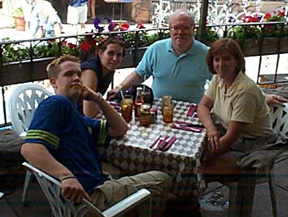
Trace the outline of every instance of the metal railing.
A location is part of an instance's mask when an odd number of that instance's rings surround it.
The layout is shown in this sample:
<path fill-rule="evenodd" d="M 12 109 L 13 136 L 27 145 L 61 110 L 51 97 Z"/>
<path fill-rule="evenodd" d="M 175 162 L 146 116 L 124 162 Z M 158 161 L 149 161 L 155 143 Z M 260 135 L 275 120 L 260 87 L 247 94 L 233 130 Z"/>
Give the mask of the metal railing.
<path fill-rule="evenodd" d="M 2 108 L 4 116 L 4 123 L 0 123 L 0 125 L 8 125 L 7 116 L 5 94 L 8 85 L 24 82 L 38 81 L 47 78 L 45 68 L 48 63 L 54 58 L 63 54 L 71 52 L 72 50 L 67 49 L 69 43 L 74 44 L 78 50 L 74 53 L 80 56 L 84 53 L 79 52 L 79 48 L 81 43 L 92 38 L 97 40 L 101 37 L 112 35 L 120 35 L 126 43 L 127 51 L 127 55 L 122 62 L 121 68 L 135 67 L 140 60 L 147 46 L 158 40 L 169 37 L 169 27 L 164 28 L 140 29 L 135 30 L 116 32 L 94 33 L 90 33 L 79 35 L 73 35 L 50 38 L 10 41 L 6 41 L 0 42 L 0 82 L 2 98 Z M 265 40 L 265 35 L 259 33 L 253 38 L 247 38 L 247 34 L 251 28 L 256 28 L 263 32 L 267 26 L 271 28 L 277 27 L 279 31 L 278 41 L 272 54 L 276 54 L 277 56 L 275 72 L 273 78 L 270 77 L 268 81 L 264 81 L 264 83 L 280 83 L 287 82 L 287 80 L 281 80 L 277 74 L 279 62 L 280 54 L 288 52 L 287 46 L 281 46 L 282 41 L 288 40 L 288 31 L 287 22 L 264 22 L 259 23 L 248 23 L 234 24 L 208 25 L 206 31 L 206 35 L 199 36 L 197 31 L 198 25 L 196 29 L 195 37 L 208 44 L 220 37 L 234 37 L 238 42 L 244 51 L 246 42 L 252 40 L 258 47 L 258 53 L 252 54 L 260 57 L 257 82 L 260 84 L 262 55 L 265 55 L 263 48 Z M 7 47 L 13 48 L 17 48 L 20 52 L 15 51 L 16 59 L 9 62 L 7 55 Z M 232 33 L 240 28 L 242 28 L 244 35 L 242 39 Z M 39 62 L 45 63 L 40 66 Z M 54 53 L 51 49 L 55 49 Z M 40 46 L 43 50 L 39 49 Z M 49 49 L 44 49 L 46 47 Z"/>

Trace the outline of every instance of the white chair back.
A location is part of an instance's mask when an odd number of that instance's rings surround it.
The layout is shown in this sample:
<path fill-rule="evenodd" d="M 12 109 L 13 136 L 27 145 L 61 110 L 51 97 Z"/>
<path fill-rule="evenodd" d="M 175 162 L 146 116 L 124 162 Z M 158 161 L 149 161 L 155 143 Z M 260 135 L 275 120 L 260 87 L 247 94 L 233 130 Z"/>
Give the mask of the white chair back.
<path fill-rule="evenodd" d="M 278 131 L 282 137 L 283 135 L 287 140 L 288 136 L 288 104 L 285 104 L 285 107 L 277 106 L 275 106 L 270 114 L 271 121 L 273 129 Z M 287 145 L 286 149 L 279 153 L 276 158 L 274 163 L 278 163 L 288 159 L 288 144 L 285 145 Z"/>
<path fill-rule="evenodd" d="M 271 121 L 273 129 L 274 129 L 280 132 L 284 135 L 288 136 L 288 106 L 286 103 L 285 107 L 276 106 L 274 107 L 273 108 L 270 114 Z"/>
<path fill-rule="evenodd" d="M 23 137 L 25 136 L 35 111 L 39 104 L 43 99 L 47 98 L 53 94 L 43 87 L 37 84 L 31 83 L 26 83 L 18 85 L 12 90 L 8 106 L 12 125 L 17 134 Z"/>

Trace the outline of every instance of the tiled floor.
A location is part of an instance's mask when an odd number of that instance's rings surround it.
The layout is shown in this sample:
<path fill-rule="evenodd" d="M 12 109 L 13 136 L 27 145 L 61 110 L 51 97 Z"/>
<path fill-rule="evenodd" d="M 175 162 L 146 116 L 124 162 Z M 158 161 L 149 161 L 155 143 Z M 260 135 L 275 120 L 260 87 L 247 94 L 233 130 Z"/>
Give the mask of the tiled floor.
<path fill-rule="evenodd" d="M 45 197 L 41 191 L 35 179 L 30 185 L 27 197 L 27 205 L 25 206 L 21 203 L 22 187 L 22 184 L 13 189 L 4 189 L 0 187 L 0 191 L 8 194 L 0 199 L 0 217 L 24 217 L 39 216 L 43 217 L 50 216 L 50 210 Z M 228 188 L 223 186 L 218 183 L 211 183 L 206 191 L 200 199 L 202 217 L 226 217 L 228 208 Z M 278 211 L 278 217 L 288 217 L 288 209 L 287 205 L 288 199 L 288 170 L 287 165 L 288 161 L 287 160 L 276 165 L 275 169 L 276 183 L 278 186 L 276 192 Z M 268 184 L 266 183 L 257 185 L 255 193 L 253 212 L 253 217 L 272 217 L 270 198 Z M 216 191 L 225 196 L 218 199 L 219 204 L 213 205 L 208 200 Z M 223 204 L 225 205 L 218 205 Z"/>
<path fill-rule="evenodd" d="M 228 206 L 228 197 L 229 191 L 227 187 L 223 186 L 218 183 L 211 183 L 209 187 L 206 192 L 200 200 L 200 205 L 201 203 L 203 217 L 211 217 L 209 216 L 218 217 L 223 217 L 227 216 Z M 287 166 L 288 160 L 278 163 L 275 167 L 275 173 L 274 171 L 277 186 L 276 193 L 276 199 L 277 205 L 278 217 L 288 217 L 288 209 L 287 205 L 288 199 L 288 170 Z M 263 184 L 257 184 L 255 191 L 253 208 L 252 217 L 269 217 L 273 216 L 272 214 L 270 198 L 268 182 Z M 216 191 L 221 193 L 225 196 L 222 199 L 222 197 L 217 201 L 224 202 L 224 206 L 219 205 L 213 206 L 210 202 L 206 201 L 212 198 L 211 197 Z"/>

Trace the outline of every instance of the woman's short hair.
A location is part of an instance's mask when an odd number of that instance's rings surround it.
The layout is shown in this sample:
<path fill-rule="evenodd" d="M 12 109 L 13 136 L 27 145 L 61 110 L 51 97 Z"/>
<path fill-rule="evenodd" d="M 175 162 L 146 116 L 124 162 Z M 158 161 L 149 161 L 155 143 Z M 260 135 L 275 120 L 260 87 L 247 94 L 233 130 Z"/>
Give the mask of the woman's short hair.
<path fill-rule="evenodd" d="M 110 36 L 99 43 L 96 49 L 96 53 L 97 55 L 100 50 L 103 51 L 105 51 L 107 48 L 109 44 L 116 44 L 120 45 L 123 49 L 122 57 L 126 56 L 125 55 L 125 43 L 122 39 L 120 35 L 115 35 L 117 36 L 113 35 L 115 36 Z"/>
<path fill-rule="evenodd" d="M 214 69 L 213 61 L 215 54 L 224 50 L 228 52 L 235 58 L 238 63 L 237 65 L 237 69 L 236 73 L 238 74 L 241 70 L 244 74 L 245 72 L 245 62 L 244 55 L 241 49 L 237 43 L 232 39 L 228 38 L 223 38 L 219 39 L 212 44 L 211 47 L 206 56 L 206 60 L 210 73 L 215 74 L 216 74 L 216 71 Z"/>
<path fill-rule="evenodd" d="M 61 56 L 60 57 L 53 60 L 46 68 L 47 74 L 48 74 L 48 78 L 55 77 L 53 78 L 57 78 L 59 74 L 60 70 L 60 65 L 65 62 L 69 61 L 73 62 L 80 63 L 80 62 L 79 58 L 71 55 L 66 54 Z"/>

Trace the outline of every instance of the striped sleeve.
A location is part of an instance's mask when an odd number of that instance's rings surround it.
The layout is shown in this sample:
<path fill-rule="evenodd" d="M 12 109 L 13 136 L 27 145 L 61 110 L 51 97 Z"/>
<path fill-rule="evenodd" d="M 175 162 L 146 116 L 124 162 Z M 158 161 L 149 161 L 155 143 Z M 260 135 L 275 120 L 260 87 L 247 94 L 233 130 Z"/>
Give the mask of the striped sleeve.
<path fill-rule="evenodd" d="M 97 143 L 99 145 L 101 145 L 105 144 L 107 137 L 107 121 L 105 120 L 101 120 L 100 123 L 99 133 Z"/>
<path fill-rule="evenodd" d="M 59 146 L 60 139 L 56 136 L 55 135 L 43 130 L 33 129 L 29 129 L 27 132 L 25 139 L 26 143 L 27 141 L 32 142 L 36 142 L 43 141 L 43 142 L 51 145 L 57 149 Z"/>

